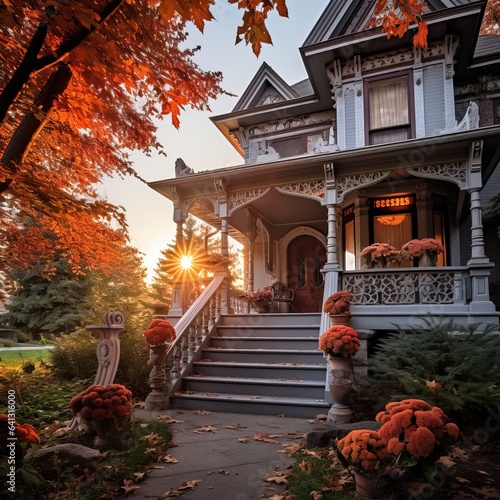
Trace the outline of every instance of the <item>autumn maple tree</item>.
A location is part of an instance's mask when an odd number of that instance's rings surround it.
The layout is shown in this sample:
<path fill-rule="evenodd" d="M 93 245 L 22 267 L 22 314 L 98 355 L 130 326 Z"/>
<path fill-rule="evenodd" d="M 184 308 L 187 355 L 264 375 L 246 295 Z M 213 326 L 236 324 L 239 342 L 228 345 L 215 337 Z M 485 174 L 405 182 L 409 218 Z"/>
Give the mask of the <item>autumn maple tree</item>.
<path fill-rule="evenodd" d="M 212 0 L 0 0 L 0 226 L 0 272 L 10 267 L 44 266 L 51 262 L 54 252 L 61 254 L 75 270 L 96 267 L 104 268 L 116 258 L 118 248 L 127 241 L 125 217 L 121 210 L 99 198 L 95 187 L 106 175 L 136 175 L 129 157 L 131 151 L 138 150 L 148 154 L 163 151 L 156 137 L 156 120 L 169 115 L 174 126 L 179 127 L 179 115 L 184 107 L 206 110 L 210 100 L 223 93 L 220 73 L 201 69 L 192 59 L 199 48 L 185 48 L 187 37 L 187 23 L 192 22 L 200 30 L 213 18 L 210 9 L 216 2 Z M 285 0 L 226 0 L 244 11 L 242 24 L 237 31 L 238 39 L 251 44 L 255 53 L 259 52 L 261 44 L 272 42 L 264 22 L 273 8 L 282 16 L 287 16 Z M 56 238 L 44 238 L 47 231 Z"/>

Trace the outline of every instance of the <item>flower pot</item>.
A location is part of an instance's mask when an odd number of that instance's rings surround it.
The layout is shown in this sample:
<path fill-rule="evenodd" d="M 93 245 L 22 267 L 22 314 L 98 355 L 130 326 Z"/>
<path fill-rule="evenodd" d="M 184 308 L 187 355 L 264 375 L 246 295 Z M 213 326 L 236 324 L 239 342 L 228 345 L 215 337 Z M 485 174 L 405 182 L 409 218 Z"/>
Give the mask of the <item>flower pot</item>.
<path fill-rule="evenodd" d="M 419 259 L 419 267 L 434 267 L 436 264 L 436 260 L 437 254 L 429 252 L 430 251 L 424 251 L 422 255 Z"/>
<path fill-rule="evenodd" d="M 330 321 L 332 326 L 335 325 L 348 325 L 350 320 L 351 316 L 346 314 L 329 314 Z"/>
<path fill-rule="evenodd" d="M 119 442 L 120 438 L 117 421 L 114 419 L 105 419 L 100 421 L 91 421 L 91 427 L 95 430 L 96 434 L 93 444 L 95 448 L 100 449 L 108 449 Z"/>
<path fill-rule="evenodd" d="M 356 488 L 356 493 L 360 498 L 365 499 L 373 499 L 377 498 L 376 486 L 373 479 L 368 476 L 363 475 L 356 471 L 354 471 L 354 476 Z"/>
<path fill-rule="evenodd" d="M 345 358 L 342 356 L 329 356 L 328 359 L 330 370 L 334 378 L 350 379 L 351 368 L 350 363 L 350 358 Z"/>
<path fill-rule="evenodd" d="M 270 302 L 266 300 L 258 300 L 251 303 L 252 307 L 259 313 L 269 313 L 270 311 Z"/>
<path fill-rule="evenodd" d="M 348 401 L 351 394 L 352 385 L 351 380 L 345 378 L 335 377 L 332 383 L 329 384 L 330 392 L 335 404 L 340 405 L 346 405 Z"/>

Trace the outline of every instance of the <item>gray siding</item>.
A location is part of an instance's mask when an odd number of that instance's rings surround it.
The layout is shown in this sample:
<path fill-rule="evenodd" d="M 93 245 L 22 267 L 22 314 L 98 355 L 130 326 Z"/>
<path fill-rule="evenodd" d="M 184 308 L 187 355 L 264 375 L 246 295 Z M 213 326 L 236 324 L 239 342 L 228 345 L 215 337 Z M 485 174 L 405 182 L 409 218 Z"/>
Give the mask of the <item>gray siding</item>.
<path fill-rule="evenodd" d="M 441 63 L 423 67 L 424 101 L 425 125 L 426 136 L 438 135 L 445 127 L 444 82 L 443 65 Z"/>
<path fill-rule="evenodd" d="M 346 149 L 356 148 L 356 132 L 355 109 L 355 95 L 353 91 L 346 93 L 345 100 L 345 119 L 346 141 Z"/>
<path fill-rule="evenodd" d="M 490 260 L 495 263 L 495 267 L 491 271 L 490 282 L 495 283 L 500 281 L 500 239 L 497 235 L 498 221 L 492 222 L 484 223 L 485 251 Z M 493 197 L 500 193 L 500 168 L 497 168 L 491 176 L 481 192 L 481 201 L 482 205 L 485 209 L 488 208 Z"/>

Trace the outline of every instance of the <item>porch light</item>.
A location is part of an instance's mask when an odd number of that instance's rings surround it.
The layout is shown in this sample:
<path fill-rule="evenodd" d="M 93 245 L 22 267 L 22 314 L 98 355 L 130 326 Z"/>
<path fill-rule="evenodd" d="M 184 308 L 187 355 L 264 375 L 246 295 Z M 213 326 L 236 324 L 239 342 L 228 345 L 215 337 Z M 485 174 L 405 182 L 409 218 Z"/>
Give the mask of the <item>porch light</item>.
<path fill-rule="evenodd" d="M 390 226 L 395 226 L 399 225 L 404 221 L 406 216 L 404 215 L 396 215 L 392 216 L 382 216 L 376 217 L 376 221 L 381 224 L 383 225 Z"/>

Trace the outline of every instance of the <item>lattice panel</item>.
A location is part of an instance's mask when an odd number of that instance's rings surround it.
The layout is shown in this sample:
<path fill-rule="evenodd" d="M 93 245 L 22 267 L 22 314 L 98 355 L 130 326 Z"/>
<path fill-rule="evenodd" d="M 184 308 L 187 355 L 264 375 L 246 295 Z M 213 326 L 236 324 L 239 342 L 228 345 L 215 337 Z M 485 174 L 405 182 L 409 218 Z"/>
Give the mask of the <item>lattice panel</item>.
<path fill-rule="evenodd" d="M 453 303 L 454 299 L 454 280 L 452 274 L 431 273 L 433 274 L 424 274 L 419 276 L 419 286 L 420 302 L 426 304 L 436 304 L 434 303 L 442 304 Z"/>
<path fill-rule="evenodd" d="M 454 273 L 373 273 L 375 274 L 344 274 L 343 279 L 343 289 L 350 291 L 353 295 L 352 305 L 393 305 L 424 304 L 449 304 L 454 302 Z"/>

